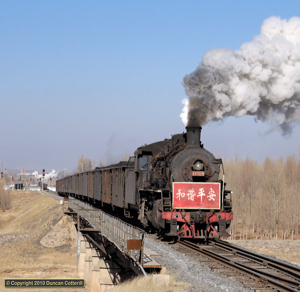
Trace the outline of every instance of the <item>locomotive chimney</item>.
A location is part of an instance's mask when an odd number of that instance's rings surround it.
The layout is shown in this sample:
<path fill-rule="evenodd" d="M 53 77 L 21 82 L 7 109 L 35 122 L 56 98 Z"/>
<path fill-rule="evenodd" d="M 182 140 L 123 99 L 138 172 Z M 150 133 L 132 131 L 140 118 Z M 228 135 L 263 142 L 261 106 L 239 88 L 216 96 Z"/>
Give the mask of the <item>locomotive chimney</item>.
<path fill-rule="evenodd" d="M 198 126 L 188 126 L 186 127 L 187 133 L 187 146 L 192 147 L 200 147 L 200 139 L 201 131 L 202 127 Z"/>

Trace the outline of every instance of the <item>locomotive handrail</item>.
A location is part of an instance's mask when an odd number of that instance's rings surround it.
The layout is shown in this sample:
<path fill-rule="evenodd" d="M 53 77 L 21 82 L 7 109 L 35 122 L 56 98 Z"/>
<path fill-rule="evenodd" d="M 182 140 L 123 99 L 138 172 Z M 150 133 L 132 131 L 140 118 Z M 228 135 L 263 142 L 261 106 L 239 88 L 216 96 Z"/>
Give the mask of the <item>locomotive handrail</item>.
<path fill-rule="evenodd" d="M 224 168 L 223 161 L 221 162 L 223 174 L 222 187 L 222 196 L 221 200 L 222 204 L 222 208 L 224 211 L 224 207 L 225 191 L 225 187 L 224 183 L 225 179 L 225 173 Z"/>
<path fill-rule="evenodd" d="M 233 218 L 231 195 L 226 198 L 224 165 L 221 159 L 216 159 L 213 154 L 206 150 L 200 140 L 201 126 L 193 125 L 186 128 L 186 133 L 172 135 L 172 138 L 139 147 L 128 161 L 123 161 L 61 179 L 56 182 L 58 194 L 75 198 L 88 202 L 92 201 L 98 204 L 103 211 L 108 206 L 113 214 L 114 210 L 121 210 L 117 217 L 124 216 L 125 220 L 137 220 L 144 226 L 154 226 L 155 229 L 162 230 L 171 237 L 192 238 L 217 238 L 230 235 L 226 232 Z M 180 213 L 172 216 L 172 208 L 179 208 L 188 213 L 184 220 Z M 215 215 L 212 222 L 208 225 L 205 218 L 213 212 Z M 145 158 L 141 166 L 147 162 L 147 170 L 137 166 Z M 179 184 L 176 193 L 173 188 L 174 183 Z M 223 170 L 223 181 L 221 177 L 221 166 Z M 82 209 L 86 209 L 86 205 L 80 205 Z M 78 206 L 74 202 L 74 208 Z M 93 212 L 94 216 L 98 212 Z M 119 228 L 115 232 L 119 233 Z M 145 204 L 141 204 L 144 200 Z M 82 214 L 86 212 L 82 210 Z"/>

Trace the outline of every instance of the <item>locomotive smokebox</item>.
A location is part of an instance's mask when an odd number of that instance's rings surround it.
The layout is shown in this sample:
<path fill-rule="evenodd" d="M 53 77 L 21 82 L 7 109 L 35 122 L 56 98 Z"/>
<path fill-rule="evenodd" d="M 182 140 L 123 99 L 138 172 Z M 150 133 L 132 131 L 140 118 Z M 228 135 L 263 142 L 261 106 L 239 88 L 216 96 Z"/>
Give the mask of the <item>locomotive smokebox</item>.
<path fill-rule="evenodd" d="M 200 147 L 200 138 L 202 127 L 191 126 L 187 126 L 186 128 L 187 132 L 187 146 L 190 147 Z"/>

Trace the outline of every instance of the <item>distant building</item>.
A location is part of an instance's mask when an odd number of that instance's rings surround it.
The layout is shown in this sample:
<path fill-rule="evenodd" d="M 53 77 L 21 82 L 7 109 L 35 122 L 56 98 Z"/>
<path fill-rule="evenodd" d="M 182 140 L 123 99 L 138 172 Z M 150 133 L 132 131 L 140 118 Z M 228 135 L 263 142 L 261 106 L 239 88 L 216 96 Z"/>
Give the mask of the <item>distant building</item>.
<path fill-rule="evenodd" d="M 24 188 L 24 184 L 22 183 L 18 183 L 14 184 L 14 189 L 17 190 L 23 190 Z"/>

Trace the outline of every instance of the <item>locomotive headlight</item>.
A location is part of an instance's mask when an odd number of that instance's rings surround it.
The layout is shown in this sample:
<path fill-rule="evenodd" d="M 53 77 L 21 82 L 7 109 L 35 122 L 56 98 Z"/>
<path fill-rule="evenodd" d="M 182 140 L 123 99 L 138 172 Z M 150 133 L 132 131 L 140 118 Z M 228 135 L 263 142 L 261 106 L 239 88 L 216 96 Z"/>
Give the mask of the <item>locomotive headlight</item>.
<path fill-rule="evenodd" d="M 198 171 L 202 170 L 203 166 L 203 162 L 202 162 L 199 160 L 198 160 L 194 162 L 193 167 L 194 170 Z"/>

